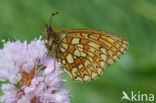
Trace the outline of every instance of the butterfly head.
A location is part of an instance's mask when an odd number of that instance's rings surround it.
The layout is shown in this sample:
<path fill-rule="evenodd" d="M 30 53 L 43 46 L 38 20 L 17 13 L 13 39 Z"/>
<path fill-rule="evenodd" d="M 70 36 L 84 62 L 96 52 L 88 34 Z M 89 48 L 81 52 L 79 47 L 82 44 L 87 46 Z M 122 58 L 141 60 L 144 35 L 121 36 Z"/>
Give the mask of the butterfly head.
<path fill-rule="evenodd" d="M 58 12 L 54 13 L 52 13 L 50 20 L 50 24 L 49 25 L 45 24 L 44 29 L 44 35 L 46 40 L 45 44 L 47 48 L 49 53 L 48 54 L 52 52 L 53 52 L 54 49 L 52 48 L 55 48 L 55 44 L 54 46 L 55 42 L 55 33 L 53 27 L 51 26 L 52 24 L 52 19 L 54 15 L 58 14 Z"/>
<path fill-rule="evenodd" d="M 55 15 L 58 14 L 58 11 L 54 13 L 53 12 L 50 18 L 50 22 L 49 25 L 45 24 L 44 29 L 44 34 L 47 40 L 49 40 L 50 36 L 54 36 L 51 34 L 54 34 L 53 31 L 54 30 L 52 26 L 52 20 Z"/>
<path fill-rule="evenodd" d="M 53 28 L 52 27 L 47 25 L 48 24 L 45 24 L 44 29 L 44 34 L 47 39 L 48 35 L 50 35 L 53 30 Z"/>

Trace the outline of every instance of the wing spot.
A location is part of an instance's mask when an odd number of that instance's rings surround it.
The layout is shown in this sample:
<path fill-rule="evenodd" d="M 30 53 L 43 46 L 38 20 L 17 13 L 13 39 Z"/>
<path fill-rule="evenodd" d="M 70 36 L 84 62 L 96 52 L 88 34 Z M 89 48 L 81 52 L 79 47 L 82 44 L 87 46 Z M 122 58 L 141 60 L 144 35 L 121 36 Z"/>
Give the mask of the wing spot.
<path fill-rule="evenodd" d="M 77 45 L 76 46 L 79 51 L 83 51 L 83 45 L 79 44 Z"/>
<path fill-rule="evenodd" d="M 104 61 L 100 61 L 100 63 L 101 67 L 105 67 L 105 65 L 106 65 Z"/>
<path fill-rule="evenodd" d="M 103 70 L 102 68 L 98 67 L 97 66 L 97 70 L 98 74 L 101 74 Z"/>
<path fill-rule="evenodd" d="M 112 56 L 114 60 L 118 59 L 118 56 L 116 54 L 112 54 Z"/>
<path fill-rule="evenodd" d="M 66 61 L 64 60 L 61 61 L 63 62 L 61 63 L 66 64 Z"/>
<path fill-rule="evenodd" d="M 76 76 L 74 77 L 76 81 L 83 81 L 82 78 L 78 77 L 80 76 Z"/>
<path fill-rule="evenodd" d="M 71 54 L 69 53 L 66 58 L 69 64 L 70 63 L 74 63 L 74 60 Z"/>
<path fill-rule="evenodd" d="M 123 42 L 124 44 L 128 44 L 127 43 L 124 39 Z"/>
<path fill-rule="evenodd" d="M 75 46 L 82 48 L 83 48 L 83 45 L 79 44 Z"/>
<path fill-rule="evenodd" d="M 78 74 L 78 69 L 77 68 L 73 68 L 72 71 L 73 74 L 76 75 Z"/>
<path fill-rule="evenodd" d="M 93 37 L 93 35 L 89 35 L 89 38 L 94 40 L 98 40 L 98 37 L 94 35 Z"/>
<path fill-rule="evenodd" d="M 106 49 L 104 48 L 100 48 L 101 52 L 105 54 L 107 54 L 106 51 Z"/>
<path fill-rule="evenodd" d="M 92 47 L 99 48 L 99 45 L 93 42 L 89 42 L 88 45 Z"/>
<path fill-rule="evenodd" d="M 81 69 L 82 67 L 83 69 L 83 65 L 81 64 L 77 67 Z"/>
<path fill-rule="evenodd" d="M 68 49 L 68 45 L 64 43 L 62 43 L 63 48 Z"/>
<path fill-rule="evenodd" d="M 79 57 L 80 55 L 80 53 L 77 49 L 74 51 L 74 55 Z"/>
<path fill-rule="evenodd" d="M 91 47 L 90 48 L 89 50 L 94 53 L 96 49 Z"/>
<path fill-rule="evenodd" d="M 79 44 L 80 39 L 78 38 L 73 38 L 71 43 L 74 44 Z"/>
<path fill-rule="evenodd" d="M 63 52 L 67 51 L 65 49 L 61 47 L 60 50 Z"/>
<path fill-rule="evenodd" d="M 83 37 L 88 38 L 89 34 L 85 33 L 81 33 Z"/>
<path fill-rule="evenodd" d="M 83 72 L 84 70 L 84 68 L 79 69 Z"/>
<path fill-rule="evenodd" d="M 92 57 L 94 57 L 94 54 L 90 52 L 87 54 L 90 55 Z"/>
<path fill-rule="evenodd" d="M 107 57 L 105 54 L 101 54 L 101 57 L 105 62 Z"/>
<path fill-rule="evenodd" d="M 87 81 L 92 80 L 90 79 L 92 78 L 87 75 L 84 76 L 84 81 Z"/>
<path fill-rule="evenodd" d="M 91 66 L 89 63 L 87 66 L 88 70 Z"/>
<path fill-rule="evenodd" d="M 94 78 L 95 78 L 99 75 L 97 73 L 93 72 L 92 73 L 91 77 Z"/>
<path fill-rule="evenodd" d="M 83 57 L 86 57 L 86 54 L 83 52 L 82 52 L 79 54 Z"/>

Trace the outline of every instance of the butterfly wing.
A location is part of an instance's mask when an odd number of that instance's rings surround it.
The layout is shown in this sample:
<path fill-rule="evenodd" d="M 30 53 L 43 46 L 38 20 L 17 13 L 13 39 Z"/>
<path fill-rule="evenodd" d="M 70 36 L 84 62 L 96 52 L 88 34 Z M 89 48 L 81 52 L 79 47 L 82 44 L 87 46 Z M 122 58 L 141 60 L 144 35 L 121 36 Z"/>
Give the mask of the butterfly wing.
<path fill-rule="evenodd" d="M 102 74 L 104 69 L 111 64 L 117 61 L 124 53 L 127 50 L 128 46 L 128 42 L 124 39 L 111 33 L 101 31 L 85 30 L 63 30 L 65 31 L 61 31 L 59 35 L 59 44 L 56 50 L 56 54 L 59 62 L 60 61 L 61 62 L 63 69 L 73 80 L 78 81 L 84 82 L 92 80 L 98 77 Z"/>

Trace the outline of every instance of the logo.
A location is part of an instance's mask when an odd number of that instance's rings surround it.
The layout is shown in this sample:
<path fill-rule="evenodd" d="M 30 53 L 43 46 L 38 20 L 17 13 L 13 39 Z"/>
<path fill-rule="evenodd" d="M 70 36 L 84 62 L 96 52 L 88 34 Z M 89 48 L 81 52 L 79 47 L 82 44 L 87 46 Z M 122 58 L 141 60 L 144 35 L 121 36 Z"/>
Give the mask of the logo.
<path fill-rule="evenodd" d="M 129 95 L 124 91 L 122 91 L 123 97 L 122 95 L 121 101 L 125 100 L 132 101 L 144 101 L 153 102 L 154 100 L 154 94 L 149 94 L 141 93 L 140 91 L 136 92 L 132 91 L 131 92 Z"/>

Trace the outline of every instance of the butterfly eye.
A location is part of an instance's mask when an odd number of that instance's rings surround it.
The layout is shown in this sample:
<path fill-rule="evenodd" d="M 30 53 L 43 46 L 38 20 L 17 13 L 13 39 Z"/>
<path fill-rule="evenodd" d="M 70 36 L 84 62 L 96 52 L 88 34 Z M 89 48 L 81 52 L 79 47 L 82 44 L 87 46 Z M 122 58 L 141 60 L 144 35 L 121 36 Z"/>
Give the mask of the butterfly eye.
<path fill-rule="evenodd" d="M 53 30 L 51 26 L 50 28 L 46 23 L 44 27 L 44 33 L 46 37 L 52 30 Z"/>
<path fill-rule="evenodd" d="M 46 34 L 49 34 L 52 30 L 53 29 L 49 28 L 46 30 Z"/>

